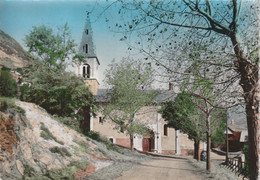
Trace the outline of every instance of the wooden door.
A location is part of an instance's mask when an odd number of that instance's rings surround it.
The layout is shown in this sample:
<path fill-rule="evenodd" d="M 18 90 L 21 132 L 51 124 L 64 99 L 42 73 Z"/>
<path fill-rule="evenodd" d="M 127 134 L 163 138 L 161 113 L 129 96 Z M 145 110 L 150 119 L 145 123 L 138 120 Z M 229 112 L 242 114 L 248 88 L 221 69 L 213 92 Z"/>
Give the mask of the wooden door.
<path fill-rule="evenodd" d="M 147 138 L 143 138 L 143 151 L 146 152 L 150 151 L 150 141 L 149 140 L 151 139 Z"/>

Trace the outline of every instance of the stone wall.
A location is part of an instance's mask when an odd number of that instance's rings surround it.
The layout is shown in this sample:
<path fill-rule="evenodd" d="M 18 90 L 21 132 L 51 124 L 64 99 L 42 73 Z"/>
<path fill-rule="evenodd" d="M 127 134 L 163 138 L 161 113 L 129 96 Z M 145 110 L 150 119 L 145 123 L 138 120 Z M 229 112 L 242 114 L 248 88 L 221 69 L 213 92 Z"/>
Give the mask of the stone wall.
<path fill-rule="evenodd" d="M 125 147 L 130 148 L 130 138 L 126 139 L 127 138 L 116 138 L 116 145 L 117 143 L 120 147 L 121 146 Z"/>

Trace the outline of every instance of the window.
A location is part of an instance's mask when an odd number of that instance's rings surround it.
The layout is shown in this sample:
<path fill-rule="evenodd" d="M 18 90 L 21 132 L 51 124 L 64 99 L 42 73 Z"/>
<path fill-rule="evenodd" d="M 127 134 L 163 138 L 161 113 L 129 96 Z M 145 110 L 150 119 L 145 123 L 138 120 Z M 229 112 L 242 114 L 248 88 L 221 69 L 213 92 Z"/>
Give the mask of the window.
<path fill-rule="evenodd" d="M 99 117 L 99 123 L 102 123 L 103 125 L 103 121 L 102 117 Z"/>
<path fill-rule="evenodd" d="M 109 138 L 109 140 L 111 143 L 115 143 L 114 142 L 113 138 Z"/>
<path fill-rule="evenodd" d="M 88 29 L 86 29 L 85 32 L 88 36 Z"/>
<path fill-rule="evenodd" d="M 83 66 L 83 71 L 82 74 L 83 72 L 83 77 L 86 78 L 90 78 L 90 65 L 86 64 L 84 65 Z"/>
<path fill-rule="evenodd" d="M 164 128 L 164 136 L 168 136 L 168 127 L 165 123 Z"/>
<path fill-rule="evenodd" d="M 87 78 L 90 78 L 90 66 L 88 64 L 87 69 Z"/>
<path fill-rule="evenodd" d="M 86 44 L 85 47 L 85 53 L 88 53 L 88 44 Z"/>

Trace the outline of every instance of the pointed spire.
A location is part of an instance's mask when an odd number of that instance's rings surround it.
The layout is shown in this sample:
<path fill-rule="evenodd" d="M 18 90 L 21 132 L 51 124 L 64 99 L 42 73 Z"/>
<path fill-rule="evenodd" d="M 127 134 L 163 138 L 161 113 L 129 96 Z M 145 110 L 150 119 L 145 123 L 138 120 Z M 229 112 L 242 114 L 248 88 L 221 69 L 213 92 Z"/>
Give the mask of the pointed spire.
<path fill-rule="evenodd" d="M 91 25 L 89 16 L 89 12 L 87 12 L 87 16 L 84 28 L 80 45 L 79 50 L 79 54 L 82 55 L 87 58 L 94 57 L 96 57 L 95 47 L 93 41 L 93 33 Z"/>

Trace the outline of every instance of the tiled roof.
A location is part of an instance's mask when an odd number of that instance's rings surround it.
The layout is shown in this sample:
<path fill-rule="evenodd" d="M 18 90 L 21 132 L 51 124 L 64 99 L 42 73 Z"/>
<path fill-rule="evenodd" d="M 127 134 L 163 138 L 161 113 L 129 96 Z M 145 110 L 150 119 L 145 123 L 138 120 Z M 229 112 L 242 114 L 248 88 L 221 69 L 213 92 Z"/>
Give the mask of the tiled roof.
<path fill-rule="evenodd" d="M 231 131 L 236 132 L 246 131 L 247 129 L 247 128 L 242 127 L 235 124 L 228 124 L 228 127 Z"/>

